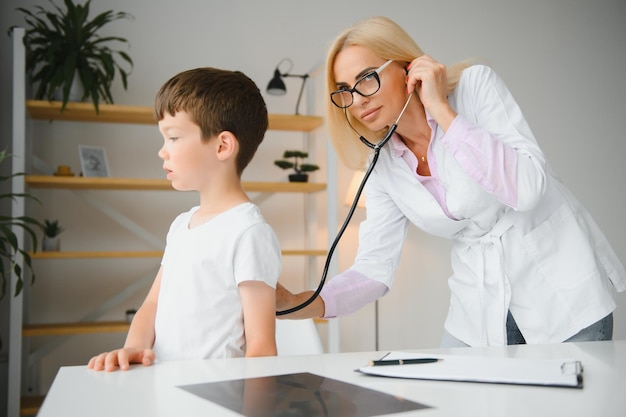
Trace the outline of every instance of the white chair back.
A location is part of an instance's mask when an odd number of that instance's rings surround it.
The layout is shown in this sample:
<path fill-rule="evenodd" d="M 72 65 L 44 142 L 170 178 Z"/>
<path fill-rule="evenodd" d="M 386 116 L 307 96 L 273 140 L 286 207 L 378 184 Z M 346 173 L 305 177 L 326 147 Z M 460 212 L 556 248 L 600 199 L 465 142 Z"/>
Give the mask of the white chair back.
<path fill-rule="evenodd" d="M 320 354 L 323 353 L 323 348 L 316 325 L 312 319 L 293 320 L 283 319 L 276 319 L 276 334 L 277 352 L 279 356 Z"/>

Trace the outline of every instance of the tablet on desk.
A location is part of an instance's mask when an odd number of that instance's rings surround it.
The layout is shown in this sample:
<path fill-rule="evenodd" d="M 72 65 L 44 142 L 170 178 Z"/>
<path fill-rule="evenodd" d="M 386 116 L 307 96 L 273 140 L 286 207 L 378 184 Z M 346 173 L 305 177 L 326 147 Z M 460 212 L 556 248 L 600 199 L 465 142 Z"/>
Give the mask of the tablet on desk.
<path fill-rule="evenodd" d="M 247 417 L 314 416 L 371 417 L 394 413 L 430 408 L 429 406 L 352 384 L 310 373 L 289 374 L 179 386 L 182 389 Z"/>

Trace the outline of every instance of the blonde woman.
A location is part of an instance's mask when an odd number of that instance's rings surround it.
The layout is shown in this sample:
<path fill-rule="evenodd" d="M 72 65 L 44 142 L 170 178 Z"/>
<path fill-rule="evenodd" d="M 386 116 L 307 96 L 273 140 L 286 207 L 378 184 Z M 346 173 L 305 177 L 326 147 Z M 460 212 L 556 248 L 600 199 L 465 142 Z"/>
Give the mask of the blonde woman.
<path fill-rule="evenodd" d="M 358 251 L 353 266 L 327 282 L 319 297 L 302 310 L 288 314 L 286 318 L 333 317 L 349 314 L 391 290 L 409 222 L 428 233 L 453 240 L 451 259 L 453 274 L 449 277 L 450 305 L 442 340 L 442 347 L 517 344 L 612 339 L 614 292 L 626 289 L 626 270 L 589 214 L 552 172 L 521 111 L 502 79 L 490 67 L 465 62 L 448 68 L 424 53 L 403 29 L 386 17 L 375 17 L 360 22 L 343 32 L 332 45 L 327 60 L 328 122 L 333 144 L 345 165 L 361 169 L 373 152 L 361 142 L 376 143 L 398 119 L 398 115 L 406 108 L 389 142 L 383 147 L 366 186 L 367 217 L 360 226 Z M 292 294 L 280 285 L 277 294 L 277 310 L 289 309 L 310 297 L 311 292 Z"/>

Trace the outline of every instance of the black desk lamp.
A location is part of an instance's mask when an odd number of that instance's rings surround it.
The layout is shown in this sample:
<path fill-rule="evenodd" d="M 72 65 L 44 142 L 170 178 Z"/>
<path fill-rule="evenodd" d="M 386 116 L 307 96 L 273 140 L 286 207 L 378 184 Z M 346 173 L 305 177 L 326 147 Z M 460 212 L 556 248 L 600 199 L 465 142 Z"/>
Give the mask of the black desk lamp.
<path fill-rule="evenodd" d="M 273 78 L 269 82 L 266 90 L 268 94 L 277 96 L 286 95 L 286 87 L 284 82 L 283 82 L 282 78 L 287 77 L 295 77 L 302 78 L 302 83 L 296 105 L 295 115 L 299 115 L 299 106 L 302 96 L 304 87 L 306 80 L 309 76 L 308 74 L 299 75 L 297 74 L 289 74 L 288 72 L 292 68 L 293 64 L 291 60 L 287 58 L 281 60 L 275 69 Z M 289 70 L 286 72 L 281 74 L 279 67 L 284 62 L 288 62 L 290 65 Z"/>

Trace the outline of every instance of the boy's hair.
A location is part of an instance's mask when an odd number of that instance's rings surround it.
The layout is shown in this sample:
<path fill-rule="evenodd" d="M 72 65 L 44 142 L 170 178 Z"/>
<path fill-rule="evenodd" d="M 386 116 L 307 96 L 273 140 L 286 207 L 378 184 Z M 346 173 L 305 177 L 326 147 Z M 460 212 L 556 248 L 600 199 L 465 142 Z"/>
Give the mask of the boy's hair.
<path fill-rule="evenodd" d="M 180 111 L 185 111 L 193 122 L 201 128 L 202 140 L 206 141 L 224 131 L 232 132 L 239 142 L 239 152 L 236 158 L 236 169 L 239 176 L 250 162 L 263 138 L 268 127 L 268 115 L 266 105 L 260 91 L 254 82 L 240 71 L 231 71 L 207 67 L 184 71 L 174 76 L 163 85 L 156 96 L 153 113 L 158 123 L 168 113 L 173 116 Z"/>

